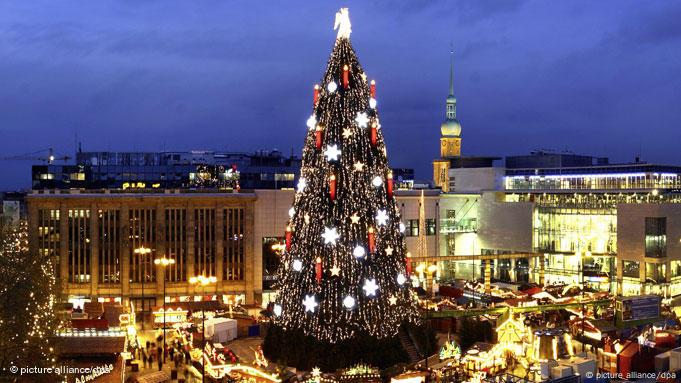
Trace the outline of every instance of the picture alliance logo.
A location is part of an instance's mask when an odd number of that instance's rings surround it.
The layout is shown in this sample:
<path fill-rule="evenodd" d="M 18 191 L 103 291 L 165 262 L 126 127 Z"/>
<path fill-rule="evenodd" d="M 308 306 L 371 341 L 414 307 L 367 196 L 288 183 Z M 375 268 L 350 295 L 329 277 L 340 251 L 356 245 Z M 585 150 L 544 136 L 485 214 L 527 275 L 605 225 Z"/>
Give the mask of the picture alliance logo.
<path fill-rule="evenodd" d="M 82 383 L 89 382 L 105 374 L 112 372 L 114 368 L 113 364 L 107 364 L 109 365 L 98 366 L 91 369 L 89 373 L 85 375 L 81 375 L 80 377 L 76 377 L 75 383 Z"/>

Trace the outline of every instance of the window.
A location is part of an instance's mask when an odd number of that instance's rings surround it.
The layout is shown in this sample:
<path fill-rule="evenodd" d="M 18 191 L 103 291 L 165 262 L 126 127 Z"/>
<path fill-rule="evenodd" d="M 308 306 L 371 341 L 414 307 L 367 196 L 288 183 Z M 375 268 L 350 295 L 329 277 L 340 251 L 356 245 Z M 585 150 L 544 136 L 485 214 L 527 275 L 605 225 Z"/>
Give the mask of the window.
<path fill-rule="evenodd" d="M 418 236 L 419 234 L 419 220 L 417 219 L 413 219 L 408 221 L 407 236 Z"/>
<path fill-rule="evenodd" d="M 673 261 L 671 261 L 670 265 L 670 269 L 671 277 L 677 277 L 681 276 L 681 261 L 677 260 Z"/>
<path fill-rule="evenodd" d="M 662 258 L 666 257 L 666 217 L 645 217 L 645 257 Z"/>
<path fill-rule="evenodd" d="M 646 263 L 646 281 L 656 283 L 664 283 L 666 280 L 666 264 Z"/>
<path fill-rule="evenodd" d="M 636 279 L 640 278 L 640 267 L 639 262 L 633 261 L 624 261 L 623 264 L 623 269 L 622 273 L 623 277 L 625 277 L 636 278 Z"/>
<path fill-rule="evenodd" d="M 456 238 L 454 234 L 447 234 L 446 241 L 447 239 L 447 255 L 455 255 L 456 247 Z"/>
<path fill-rule="evenodd" d="M 436 235 L 436 220 L 434 219 L 426 219 L 425 221 L 426 231 L 426 235 L 430 236 L 431 235 Z"/>
<path fill-rule="evenodd" d="M 280 263 L 280 259 L 281 255 L 285 249 L 285 237 L 263 237 L 262 246 L 263 262 L 262 260 L 263 282 L 263 290 L 274 290 L 274 286 L 277 279 L 277 273 Z"/>

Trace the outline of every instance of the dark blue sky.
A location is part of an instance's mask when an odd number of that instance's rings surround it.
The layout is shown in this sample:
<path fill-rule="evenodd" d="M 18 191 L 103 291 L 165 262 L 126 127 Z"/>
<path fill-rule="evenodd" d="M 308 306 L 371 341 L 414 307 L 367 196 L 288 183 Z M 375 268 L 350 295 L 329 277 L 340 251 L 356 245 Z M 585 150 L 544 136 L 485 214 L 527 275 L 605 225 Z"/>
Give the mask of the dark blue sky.
<path fill-rule="evenodd" d="M 419 178 L 431 178 L 431 161 L 438 153 L 439 125 L 444 117 L 444 101 L 448 88 L 449 42 L 455 47 L 455 90 L 463 133 L 463 152 L 467 155 L 518 155 L 537 148 L 566 149 L 580 153 L 606 155 L 617 161 L 630 161 L 640 152 L 648 162 L 681 163 L 681 21 L 681 2 L 663 1 L 414 1 L 363 1 L 238 2 L 104 1 L 10 1 L 0 3 L 0 157 L 54 147 L 59 153 L 72 155 L 76 133 L 86 150 L 150 150 L 221 149 L 246 151 L 275 148 L 300 153 L 310 111 L 312 85 L 320 79 L 335 38 L 332 28 L 335 10 L 348 5 L 353 26 L 352 42 L 367 73 L 378 81 L 378 102 L 392 166 L 415 167 Z M 30 161 L 15 162 L 1 161 L 0 166 L 0 190 L 30 186 Z"/>

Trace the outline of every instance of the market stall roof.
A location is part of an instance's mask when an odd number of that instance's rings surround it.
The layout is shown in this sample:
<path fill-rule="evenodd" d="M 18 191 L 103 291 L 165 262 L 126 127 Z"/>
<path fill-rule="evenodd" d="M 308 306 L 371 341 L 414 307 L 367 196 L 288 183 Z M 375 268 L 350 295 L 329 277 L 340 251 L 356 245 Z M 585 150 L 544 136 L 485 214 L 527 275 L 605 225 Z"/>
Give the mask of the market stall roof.
<path fill-rule="evenodd" d="M 104 312 L 103 304 L 99 302 L 85 302 L 84 304 L 83 311 L 88 314 L 89 318 L 99 318 Z"/>
<path fill-rule="evenodd" d="M 167 303 L 163 306 L 158 306 L 154 307 L 153 311 L 159 311 L 162 307 L 165 309 L 171 309 L 175 310 L 179 308 L 190 311 L 199 311 L 203 310 L 210 311 L 214 311 L 225 308 L 223 304 L 218 301 L 192 301 L 190 302 L 173 302 Z"/>
<path fill-rule="evenodd" d="M 53 337 L 53 342 L 55 349 L 60 356 L 81 356 L 104 355 L 111 355 L 123 353 L 125 346 L 125 336 L 74 336 L 62 337 Z"/>

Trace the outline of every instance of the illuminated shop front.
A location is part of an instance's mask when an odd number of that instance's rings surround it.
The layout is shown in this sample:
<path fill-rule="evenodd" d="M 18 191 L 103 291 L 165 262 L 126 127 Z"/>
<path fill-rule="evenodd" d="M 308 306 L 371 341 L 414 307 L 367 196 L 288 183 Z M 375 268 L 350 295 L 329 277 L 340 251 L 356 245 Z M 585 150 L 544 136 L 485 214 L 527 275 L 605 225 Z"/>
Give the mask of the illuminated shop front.
<path fill-rule="evenodd" d="M 582 279 L 592 288 L 604 291 L 614 291 L 615 275 L 615 260 L 617 248 L 617 212 L 615 206 L 607 206 L 607 202 L 593 207 L 579 201 L 579 196 L 572 195 L 552 196 L 537 196 L 538 203 L 533 216 L 533 245 L 537 252 L 545 252 L 546 271 L 545 278 L 546 283 L 562 283 L 566 284 L 581 283 Z M 566 206 L 555 206 L 562 201 Z"/>

